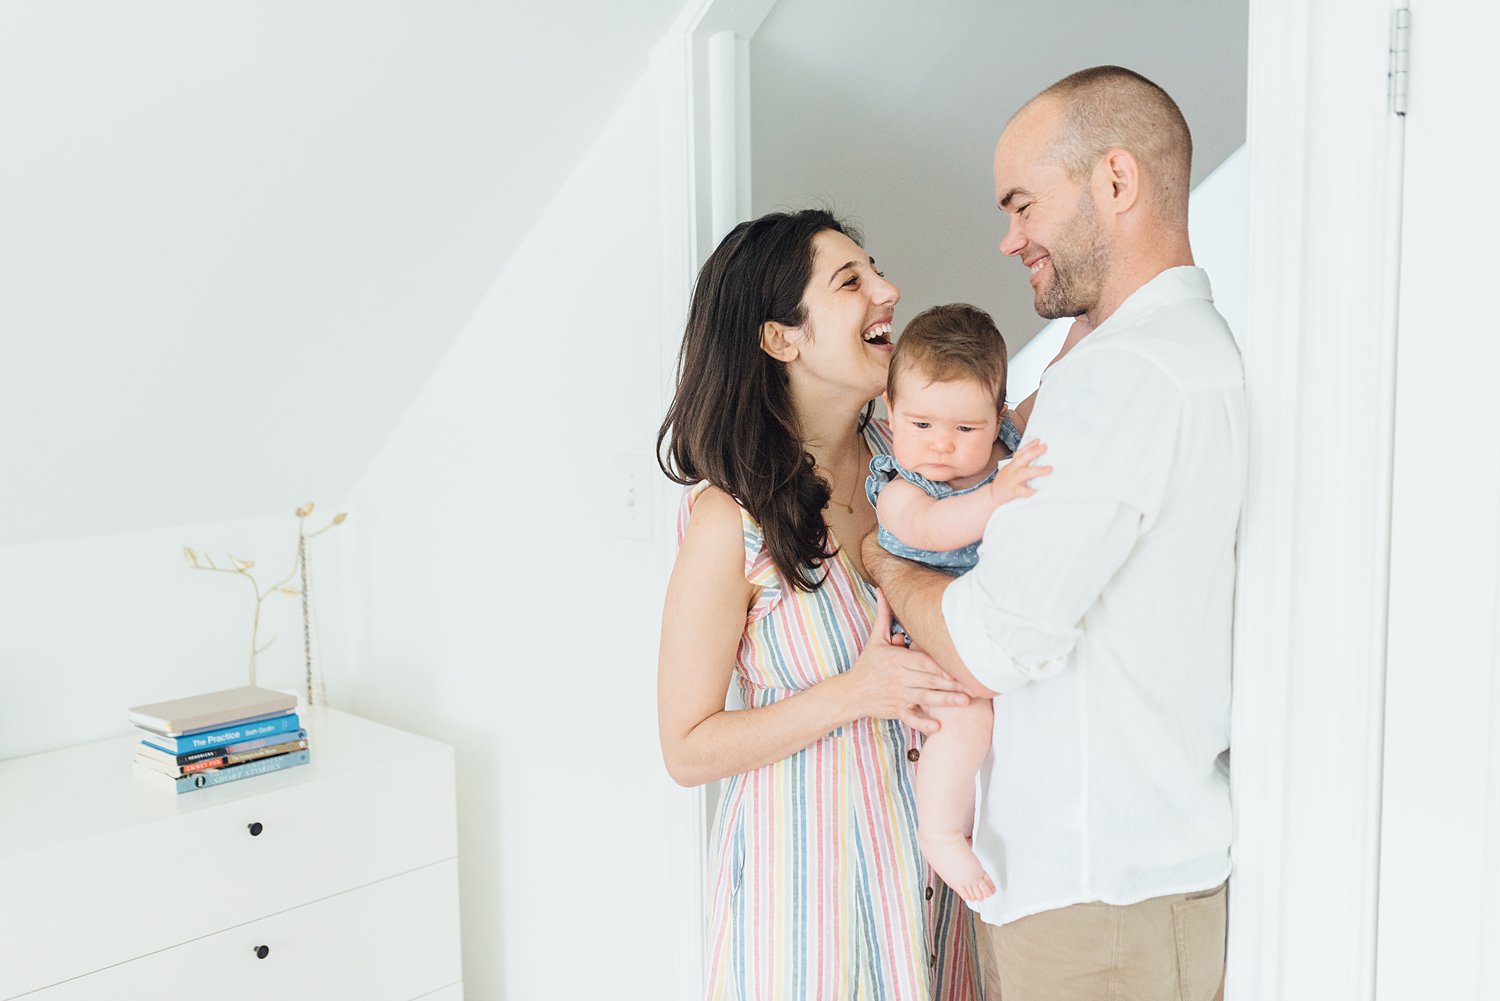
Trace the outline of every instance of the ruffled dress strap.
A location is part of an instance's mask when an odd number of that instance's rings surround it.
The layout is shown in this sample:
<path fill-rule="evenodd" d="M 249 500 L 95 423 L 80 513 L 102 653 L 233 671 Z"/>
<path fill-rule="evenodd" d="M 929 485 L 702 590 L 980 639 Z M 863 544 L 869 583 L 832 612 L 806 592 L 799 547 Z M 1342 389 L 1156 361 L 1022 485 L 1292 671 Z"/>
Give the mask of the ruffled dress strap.
<path fill-rule="evenodd" d="M 999 441 L 1003 444 L 1013 453 L 1019 448 L 1022 441 L 1022 435 L 1011 419 L 1010 413 L 1007 411 L 1001 419 L 998 436 Z"/>
<path fill-rule="evenodd" d="M 769 551 L 765 546 L 764 533 L 758 522 L 736 501 L 736 505 L 740 515 L 744 552 L 743 569 L 745 580 L 761 589 L 747 616 L 747 623 L 766 616 L 782 599 L 782 582 Z M 705 480 L 684 489 L 677 521 L 677 538 L 679 547 L 684 537 L 693 506 L 702 495 L 712 484 Z"/>

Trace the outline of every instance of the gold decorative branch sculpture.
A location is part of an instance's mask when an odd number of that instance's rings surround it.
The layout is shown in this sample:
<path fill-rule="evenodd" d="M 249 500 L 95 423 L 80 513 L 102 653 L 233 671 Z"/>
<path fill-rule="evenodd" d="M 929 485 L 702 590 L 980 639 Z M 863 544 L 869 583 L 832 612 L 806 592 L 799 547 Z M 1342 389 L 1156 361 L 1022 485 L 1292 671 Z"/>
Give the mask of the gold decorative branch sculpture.
<path fill-rule="evenodd" d="M 192 547 L 184 546 L 183 553 L 191 569 L 238 575 L 249 583 L 255 596 L 249 655 L 249 686 L 257 685 L 257 657 L 274 643 L 275 637 L 260 646 L 258 636 L 262 604 L 273 592 L 302 599 L 306 695 L 308 707 L 327 700 L 320 683 L 315 682 L 312 654 L 310 573 L 309 568 L 309 541 L 345 521 L 348 515 L 343 512 L 337 514 L 322 528 L 312 532 L 307 532 L 307 521 L 316 507 L 310 501 L 295 510 L 298 521 L 297 546 L 293 566 L 289 573 L 273 584 L 262 589 L 252 572 L 256 565 L 253 561 L 228 556 L 229 566 L 220 566 L 206 553 L 201 557 Z M 299 577 L 299 586 L 293 587 L 289 582 Z"/>

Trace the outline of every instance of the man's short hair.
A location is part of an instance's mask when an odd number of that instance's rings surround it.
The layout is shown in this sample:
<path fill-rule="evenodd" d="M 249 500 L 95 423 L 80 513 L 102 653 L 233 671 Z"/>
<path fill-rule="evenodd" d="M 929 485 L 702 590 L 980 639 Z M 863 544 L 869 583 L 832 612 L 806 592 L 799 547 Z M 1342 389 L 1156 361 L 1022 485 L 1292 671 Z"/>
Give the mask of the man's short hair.
<path fill-rule="evenodd" d="M 898 375 L 903 372 L 916 372 L 932 383 L 972 379 L 989 389 L 996 398 L 997 411 L 1005 402 L 1007 369 L 1007 350 L 1005 342 L 989 314 L 975 306 L 958 303 L 931 307 L 913 317 L 900 335 L 888 371 L 887 397 L 894 403 Z"/>
<path fill-rule="evenodd" d="M 1143 189 L 1167 217 L 1186 221 L 1191 172 L 1192 142 L 1190 131 L 1178 106 L 1163 89 L 1145 77 L 1128 69 L 1109 65 L 1090 68 L 1071 74 L 1040 93 L 1027 106 L 1047 98 L 1058 101 L 1064 110 L 1062 127 L 1055 152 L 1073 179 L 1085 178 L 1106 150 L 1118 148 L 1131 152 L 1142 168 Z"/>

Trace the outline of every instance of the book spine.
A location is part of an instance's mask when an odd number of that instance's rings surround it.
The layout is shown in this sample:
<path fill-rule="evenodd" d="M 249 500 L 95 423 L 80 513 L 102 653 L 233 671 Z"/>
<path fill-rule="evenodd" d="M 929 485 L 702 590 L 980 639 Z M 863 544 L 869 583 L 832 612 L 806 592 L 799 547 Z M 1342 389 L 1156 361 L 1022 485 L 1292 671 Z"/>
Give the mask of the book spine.
<path fill-rule="evenodd" d="M 231 766 L 247 762 L 302 750 L 307 748 L 307 742 L 302 740 L 283 743 L 245 752 L 226 754 L 227 764 Z"/>
<path fill-rule="evenodd" d="M 210 769 L 175 780 L 177 792 L 182 793 L 265 774 L 308 763 L 311 754 L 306 749 L 290 753 L 220 769 Z"/>
<path fill-rule="evenodd" d="M 190 764 L 207 760 L 215 760 L 241 753 L 292 742 L 307 740 L 307 733 L 305 729 L 300 729 L 294 732 L 281 732 L 254 739 L 220 747 L 190 752 L 176 756 L 177 765 L 185 769 Z"/>
<path fill-rule="evenodd" d="M 148 736 L 146 742 L 169 753 L 180 754 L 191 751 L 216 748 L 264 736 L 288 732 L 300 728 L 298 714 L 292 713 L 281 717 L 252 724 L 232 727 L 210 733 L 198 734 L 175 738 Z"/>

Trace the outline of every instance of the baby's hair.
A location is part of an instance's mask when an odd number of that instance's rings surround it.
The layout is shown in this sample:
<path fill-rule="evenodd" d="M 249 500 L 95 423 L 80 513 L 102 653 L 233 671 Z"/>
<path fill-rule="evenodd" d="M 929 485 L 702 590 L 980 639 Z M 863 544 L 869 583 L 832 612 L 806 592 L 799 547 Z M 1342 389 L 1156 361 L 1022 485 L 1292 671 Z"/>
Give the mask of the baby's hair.
<path fill-rule="evenodd" d="M 925 376 L 930 383 L 971 379 L 979 382 L 994 394 L 998 411 L 1006 399 L 1007 349 L 1003 338 L 989 314 L 973 305 L 957 303 L 932 307 L 918 314 L 909 321 L 898 339 L 888 372 L 887 398 L 894 403 L 898 377 L 902 372 L 913 371 Z"/>

